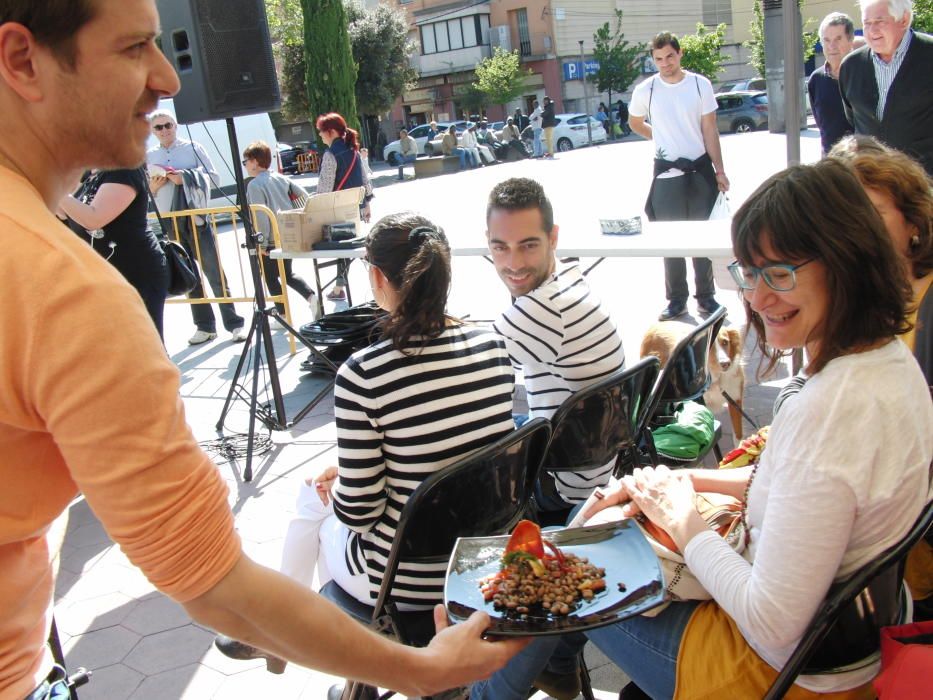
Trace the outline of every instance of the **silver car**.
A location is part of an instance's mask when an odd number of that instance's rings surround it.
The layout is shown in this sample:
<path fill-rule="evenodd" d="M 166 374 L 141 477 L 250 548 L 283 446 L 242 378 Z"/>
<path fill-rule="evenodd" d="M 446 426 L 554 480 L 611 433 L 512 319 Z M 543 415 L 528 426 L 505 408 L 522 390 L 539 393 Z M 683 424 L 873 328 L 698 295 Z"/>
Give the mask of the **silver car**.
<path fill-rule="evenodd" d="M 744 133 L 768 127 L 768 100 L 767 93 L 760 91 L 734 92 L 715 95 L 718 105 L 717 114 L 717 124 L 719 132 L 736 133 Z"/>

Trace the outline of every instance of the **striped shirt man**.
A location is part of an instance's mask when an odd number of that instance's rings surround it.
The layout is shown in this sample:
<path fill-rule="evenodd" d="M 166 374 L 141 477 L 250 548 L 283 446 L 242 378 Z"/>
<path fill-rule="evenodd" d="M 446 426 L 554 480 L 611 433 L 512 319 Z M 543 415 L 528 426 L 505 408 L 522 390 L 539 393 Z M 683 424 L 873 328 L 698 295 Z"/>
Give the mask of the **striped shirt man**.
<path fill-rule="evenodd" d="M 513 365 L 522 366 L 531 417 L 551 417 L 562 402 L 570 395 L 625 366 L 621 334 L 598 298 L 591 290 L 577 264 L 565 266 L 557 266 L 554 273 L 539 287 L 514 299 L 513 304 L 494 325 L 495 330 L 504 337 Z M 558 472 L 554 474 L 558 493 L 568 504 L 584 501 L 595 487 L 604 485 L 608 480 L 615 461 L 596 469 L 577 472 Z"/>
<path fill-rule="evenodd" d="M 335 515 L 352 531 L 346 548 L 347 568 L 353 574 L 367 573 L 372 598 L 376 599 L 401 512 L 410 495 L 426 477 L 512 431 L 512 396 L 514 376 L 503 340 L 488 330 L 467 326 L 452 326 L 428 343 L 420 353 L 405 356 L 387 341 L 381 341 L 354 354 L 338 371 L 335 389 L 335 411 L 338 440 L 338 479 L 333 490 Z M 427 607 L 442 601 L 446 563 L 428 566 L 403 563 L 399 565 L 394 592 L 398 602 Z"/>
<path fill-rule="evenodd" d="M 878 54 L 873 51 L 871 54 L 878 91 L 878 99 L 876 116 L 878 120 L 882 120 L 889 90 L 905 57 L 911 41 L 912 32 L 907 30 L 889 62 L 882 60 Z"/>

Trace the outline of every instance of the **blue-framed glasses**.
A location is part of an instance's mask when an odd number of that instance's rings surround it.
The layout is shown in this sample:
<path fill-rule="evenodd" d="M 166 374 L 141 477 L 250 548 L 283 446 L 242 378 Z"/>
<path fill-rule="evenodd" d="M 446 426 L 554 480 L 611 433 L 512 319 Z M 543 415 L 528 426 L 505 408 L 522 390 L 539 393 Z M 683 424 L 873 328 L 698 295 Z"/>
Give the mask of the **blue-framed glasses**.
<path fill-rule="evenodd" d="M 760 279 L 764 280 L 767 286 L 776 291 L 790 291 L 796 287 L 796 271 L 815 259 L 811 258 L 799 264 L 795 265 L 780 263 L 775 263 L 760 267 L 740 264 L 737 260 L 728 265 L 728 269 L 737 285 L 744 290 L 754 290 L 758 285 Z"/>

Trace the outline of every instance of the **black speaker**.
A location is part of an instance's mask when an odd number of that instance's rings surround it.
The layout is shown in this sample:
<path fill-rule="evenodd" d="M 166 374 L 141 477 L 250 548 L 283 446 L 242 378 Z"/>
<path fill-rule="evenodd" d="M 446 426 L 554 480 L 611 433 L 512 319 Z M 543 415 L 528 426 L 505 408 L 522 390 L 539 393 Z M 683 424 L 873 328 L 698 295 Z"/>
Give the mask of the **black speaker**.
<path fill-rule="evenodd" d="M 178 123 L 191 123 L 280 110 L 281 101 L 263 0 L 157 0 L 162 29 L 162 50 L 179 75 L 181 86 L 180 93 L 173 98 Z"/>

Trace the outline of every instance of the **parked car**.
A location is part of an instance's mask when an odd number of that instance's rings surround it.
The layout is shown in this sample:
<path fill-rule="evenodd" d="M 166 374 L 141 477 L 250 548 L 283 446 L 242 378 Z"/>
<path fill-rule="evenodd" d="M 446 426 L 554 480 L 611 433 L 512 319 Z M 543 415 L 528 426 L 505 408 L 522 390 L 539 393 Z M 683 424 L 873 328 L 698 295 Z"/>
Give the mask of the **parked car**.
<path fill-rule="evenodd" d="M 554 130 L 554 144 L 557 151 L 564 152 L 588 145 L 587 118 L 590 122 L 593 143 L 601 143 L 607 141 L 608 135 L 601 123 L 591 116 L 582 113 L 556 114 L 557 125 Z M 532 126 L 527 126 L 521 134 L 523 140 L 530 146 L 533 142 L 533 133 Z"/>
<path fill-rule="evenodd" d="M 432 155 L 431 149 L 426 149 L 428 129 L 431 127 L 427 124 L 422 124 L 409 130 L 407 135 L 415 140 L 417 147 L 417 155 Z M 397 166 L 400 152 L 400 141 L 396 139 L 385 146 L 383 153 L 384 160 L 393 166 Z M 467 121 L 458 121 L 454 122 L 438 122 L 437 127 L 439 134 L 447 130 L 452 123 L 456 125 L 458 134 L 471 123 Z"/>
<path fill-rule="evenodd" d="M 281 172 L 287 174 L 296 174 L 299 172 L 298 163 L 298 156 L 307 153 L 312 150 L 307 143 L 300 143 L 293 145 L 280 142 L 276 144 L 281 166 Z"/>
<path fill-rule="evenodd" d="M 721 85 L 716 94 L 722 94 L 735 92 L 756 91 L 766 91 L 766 80 L 762 78 L 749 79 L 725 83 Z"/>
<path fill-rule="evenodd" d="M 735 92 L 715 95 L 718 104 L 717 117 L 717 124 L 719 132 L 744 133 L 768 127 L 768 100 L 767 93 L 760 91 L 751 92 Z"/>

